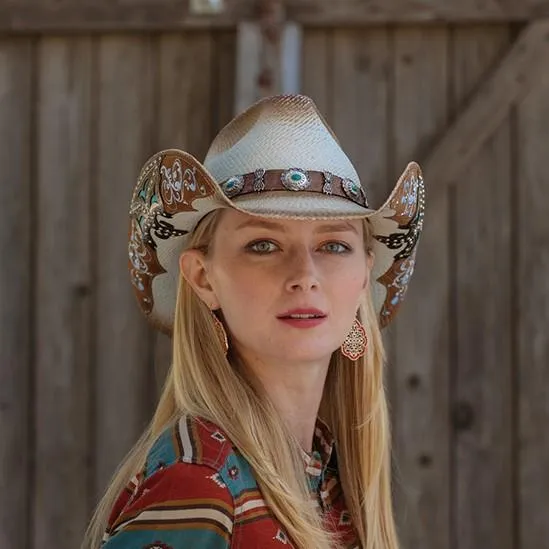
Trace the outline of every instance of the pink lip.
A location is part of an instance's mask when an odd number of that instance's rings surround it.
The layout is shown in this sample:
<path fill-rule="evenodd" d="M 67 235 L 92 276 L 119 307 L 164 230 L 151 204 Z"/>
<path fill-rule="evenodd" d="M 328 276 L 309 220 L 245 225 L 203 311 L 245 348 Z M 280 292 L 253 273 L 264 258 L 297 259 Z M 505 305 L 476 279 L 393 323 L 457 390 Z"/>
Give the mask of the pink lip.
<path fill-rule="evenodd" d="M 281 319 L 285 317 L 288 317 L 292 315 L 303 314 L 313 315 L 321 317 L 326 317 L 327 315 L 322 311 L 318 309 L 314 308 L 295 308 L 297 309 L 290 310 L 278 315 L 278 318 Z"/>
<path fill-rule="evenodd" d="M 286 312 L 278 316 L 277 318 L 286 324 L 298 328 L 312 328 L 321 324 L 326 320 L 327 316 L 324 312 L 314 308 L 298 308 Z M 315 315 L 317 318 L 291 318 L 290 315 L 296 315 L 301 314 Z"/>

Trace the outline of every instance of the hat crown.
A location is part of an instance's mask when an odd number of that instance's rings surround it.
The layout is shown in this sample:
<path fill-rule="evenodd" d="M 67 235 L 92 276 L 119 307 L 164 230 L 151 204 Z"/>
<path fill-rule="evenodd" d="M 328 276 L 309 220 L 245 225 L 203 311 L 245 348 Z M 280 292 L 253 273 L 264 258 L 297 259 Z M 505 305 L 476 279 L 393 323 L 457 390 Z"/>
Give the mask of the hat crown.
<path fill-rule="evenodd" d="M 204 161 L 204 165 L 219 184 L 232 176 L 253 173 L 256 169 L 275 170 L 294 168 L 327 172 L 359 182 L 359 177 L 353 165 L 339 144 L 334 134 L 310 98 L 302 95 L 281 95 L 267 98 L 257 103 L 239 115 L 220 131 L 212 143 Z"/>

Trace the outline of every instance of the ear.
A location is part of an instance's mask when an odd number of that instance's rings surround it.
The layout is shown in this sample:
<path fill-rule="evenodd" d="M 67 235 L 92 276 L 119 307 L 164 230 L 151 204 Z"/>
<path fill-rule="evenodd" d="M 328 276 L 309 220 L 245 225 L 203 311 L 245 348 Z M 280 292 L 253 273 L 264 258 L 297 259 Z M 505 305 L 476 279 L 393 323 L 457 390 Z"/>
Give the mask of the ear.
<path fill-rule="evenodd" d="M 180 272 L 201 300 L 212 310 L 219 308 L 218 301 L 213 288 L 208 278 L 207 259 L 202 251 L 195 249 L 192 249 L 183 251 L 179 259 Z"/>

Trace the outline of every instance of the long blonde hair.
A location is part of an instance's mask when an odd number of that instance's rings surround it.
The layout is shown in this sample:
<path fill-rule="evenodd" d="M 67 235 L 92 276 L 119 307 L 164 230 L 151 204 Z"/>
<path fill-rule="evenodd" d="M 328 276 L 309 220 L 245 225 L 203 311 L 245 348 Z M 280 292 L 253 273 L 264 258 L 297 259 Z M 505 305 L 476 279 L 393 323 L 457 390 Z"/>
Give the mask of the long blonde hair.
<path fill-rule="evenodd" d="M 182 413 L 204 417 L 223 429 L 254 470 L 258 484 L 269 507 L 285 529 L 297 549 L 332 549 L 340 547 L 337 539 L 323 528 L 321 518 L 311 499 L 305 477 L 298 443 L 288 430 L 279 414 L 258 384 L 253 381 L 237 356 L 225 353 L 214 326 L 210 311 L 181 276 L 178 293 L 173 336 L 173 362 L 151 424 L 116 472 L 90 523 L 82 549 L 96 549 L 100 544 L 112 506 L 129 479 L 143 468 L 147 454 L 158 435 Z M 346 502 L 363 549 L 399 549 L 393 514 L 390 481 L 390 426 L 383 377 L 385 356 L 380 331 L 372 302 L 369 296 L 358 311 L 369 338 L 369 350 L 364 357 L 353 363 L 336 350 L 332 356 L 319 414 L 330 426 L 336 439 L 339 471 Z M 218 225 L 221 209 L 203 219 L 189 239 L 189 247 L 208 251 Z M 369 224 L 364 222 L 364 231 L 367 250 L 372 237 Z"/>

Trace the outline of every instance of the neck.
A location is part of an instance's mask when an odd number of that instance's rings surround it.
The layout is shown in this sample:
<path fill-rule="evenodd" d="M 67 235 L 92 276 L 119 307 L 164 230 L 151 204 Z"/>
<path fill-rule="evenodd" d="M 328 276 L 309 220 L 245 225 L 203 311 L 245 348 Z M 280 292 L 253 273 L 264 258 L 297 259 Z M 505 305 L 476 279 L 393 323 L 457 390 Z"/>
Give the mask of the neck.
<path fill-rule="evenodd" d="M 302 448 L 307 452 L 311 452 L 315 426 L 329 365 L 329 359 L 312 363 L 298 364 L 294 363 L 290 364 L 271 363 L 262 359 L 249 360 L 244 357 L 246 365 L 261 384 L 263 389 Z"/>

